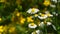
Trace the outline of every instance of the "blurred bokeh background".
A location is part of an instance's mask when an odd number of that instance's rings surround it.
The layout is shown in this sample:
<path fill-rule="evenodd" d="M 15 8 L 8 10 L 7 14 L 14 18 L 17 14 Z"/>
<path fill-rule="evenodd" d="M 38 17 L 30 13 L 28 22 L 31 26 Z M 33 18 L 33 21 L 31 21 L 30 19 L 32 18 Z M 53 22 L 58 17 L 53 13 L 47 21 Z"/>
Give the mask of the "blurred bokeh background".
<path fill-rule="evenodd" d="M 60 0 L 0 0 L 0 34 L 60 34 Z M 35 14 L 29 14 L 29 12 L 27 12 L 30 8 L 32 9 L 34 8 L 34 9 L 39 9 L 39 12 Z M 48 13 L 48 18 L 45 19 L 42 19 L 42 20 L 35 16 L 40 16 L 40 13 L 42 13 L 41 15 L 44 16 L 46 11 L 49 11 L 47 12 Z M 29 24 L 31 24 L 31 26 L 37 25 L 37 27 L 36 28 L 31 28 L 29 27 Z M 47 22 L 51 22 L 53 24 L 49 25 L 49 24 L 47 24 Z M 53 15 L 53 17 L 49 17 L 50 14 L 52 14 Z M 41 25 L 41 22 L 44 22 L 44 24 Z M 34 13 L 34 10 L 31 12 Z M 52 25 L 54 25 L 53 27 Z M 37 31 L 38 29 L 39 31 Z M 40 24 L 40 27 L 39 24 Z M 54 29 L 54 28 L 56 28 Z M 48 25 L 48 26 L 47 26 Z M 44 26 L 44 27 L 43 26 Z M 43 27 L 43 28 L 42 27 Z M 56 29 L 56 30 L 55 30 Z M 37 31 L 37 32 L 36 31 Z M 37 33 L 38 32 L 38 33 Z"/>

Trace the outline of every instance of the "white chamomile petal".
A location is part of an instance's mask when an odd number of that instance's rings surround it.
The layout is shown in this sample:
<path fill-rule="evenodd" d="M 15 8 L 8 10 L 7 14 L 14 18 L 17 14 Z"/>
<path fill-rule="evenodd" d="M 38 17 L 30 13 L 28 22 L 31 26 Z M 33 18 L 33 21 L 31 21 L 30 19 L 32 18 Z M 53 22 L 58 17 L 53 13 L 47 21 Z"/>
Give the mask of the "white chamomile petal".
<path fill-rule="evenodd" d="M 53 17 L 53 15 L 48 15 L 51 17 Z"/>
<path fill-rule="evenodd" d="M 47 17 L 47 15 L 43 15 L 45 16 L 38 16 L 39 19 L 46 19 Z"/>
<path fill-rule="evenodd" d="M 27 13 L 31 13 L 31 7 L 27 12 Z"/>
<path fill-rule="evenodd" d="M 52 23 L 51 22 L 47 22 L 47 26 L 52 25 Z"/>
<path fill-rule="evenodd" d="M 36 24 L 32 25 L 33 24 L 29 24 L 28 27 L 31 28 L 36 28 L 38 26 Z"/>

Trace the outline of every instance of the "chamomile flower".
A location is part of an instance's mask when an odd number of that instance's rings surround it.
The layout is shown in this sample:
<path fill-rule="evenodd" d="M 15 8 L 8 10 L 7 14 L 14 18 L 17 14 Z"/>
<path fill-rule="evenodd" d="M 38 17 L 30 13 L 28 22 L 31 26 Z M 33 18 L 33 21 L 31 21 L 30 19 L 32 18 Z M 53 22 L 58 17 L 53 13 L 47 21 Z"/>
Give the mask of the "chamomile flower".
<path fill-rule="evenodd" d="M 36 24 L 32 23 L 28 24 L 28 27 L 31 28 L 36 28 L 38 26 Z"/>
<path fill-rule="evenodd" d="M 47 17 L 48 16 L 44 14 L 40 14 L 42 15 L 37 17 L 40 19 L 46 19 Z"/>
<path fill-rule="evenodd" d="M 26 12 L 30 14 L 34 14 L 40 11 L 38 10 L 40 9 L 35 8 L 31 8 Z"/>

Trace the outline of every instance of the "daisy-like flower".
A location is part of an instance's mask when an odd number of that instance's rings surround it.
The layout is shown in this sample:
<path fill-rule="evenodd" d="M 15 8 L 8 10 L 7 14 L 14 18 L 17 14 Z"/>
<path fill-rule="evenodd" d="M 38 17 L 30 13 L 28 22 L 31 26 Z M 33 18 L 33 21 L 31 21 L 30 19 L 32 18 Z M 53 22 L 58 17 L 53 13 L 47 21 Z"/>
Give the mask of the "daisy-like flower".
<path fill-rule="evenodd" d="M 36 24 L 32 23 L 28 24 L 28 27 L 31 28 L 36 28 L 38 26 Z"/>
<path fill-rule="evenodd" d="M 30 33 L 33 34 L 42 34 L 44 33 L 40 30 L 35 30 L 37 31 Z"/>
<path fill-rule="evenodd" d="M 35 8 L 31 8 L 26 12 L 30 14 L 34 14 L 40 11 L 38 10 L 40 9 Z"/>
<path fill-rule="evenodd" d="M 43 4 L 46 6 L 50 5 L 52 3 L 48 0 L 48 1 L 45 0 Z"/>
<path fill-rule="evenodd" d="M 37 17 L 40 19 L 46 19 L 47 17 L 48 16 L 44 14 L 40 14 L 42 15 Z"/>
<path fill-rule="evenodd" d="M 33 21 L 32 16 L 28 17 L 27 18 L 27 22 L 33 22 L 34 20 Z"/>

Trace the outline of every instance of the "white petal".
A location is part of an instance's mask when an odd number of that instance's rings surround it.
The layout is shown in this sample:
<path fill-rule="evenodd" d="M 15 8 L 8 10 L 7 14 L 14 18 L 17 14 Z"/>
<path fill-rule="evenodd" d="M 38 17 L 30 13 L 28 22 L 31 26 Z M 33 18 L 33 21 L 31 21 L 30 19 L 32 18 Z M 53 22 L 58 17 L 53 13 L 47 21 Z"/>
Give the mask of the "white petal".
<path fill-rule="evenodd" d="M 47 17 L 47 15 L 45 15 L 44 18 L 45 20 Z"/>
<path fill-rule="evenodd" d="M 27 13 L 31 13 L 31 7 L 27 12 Z"/>
<path fill-rule="evenodd" d="M 50 15 L 50 17 L 53 17 L 53 15 Z"/>
<path fill-rule="evenodd" d="M 44 17 L 38 16 L 39 19 L 44 19 Z"/>
<path fill-rule="evenodd" d="M 36 33 L 39 34 L 40 34 L 40 30 L 36 30 Z"/>
<path fill-rule="evenodd" d="M 47 22 L 47 26 L 50 25 L 52 25 L 51 22 Z"/>

